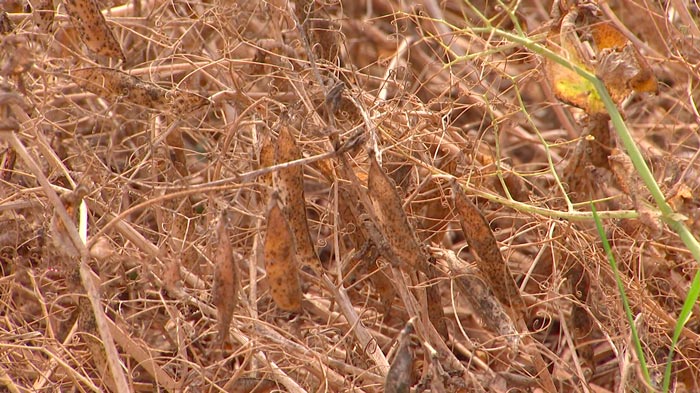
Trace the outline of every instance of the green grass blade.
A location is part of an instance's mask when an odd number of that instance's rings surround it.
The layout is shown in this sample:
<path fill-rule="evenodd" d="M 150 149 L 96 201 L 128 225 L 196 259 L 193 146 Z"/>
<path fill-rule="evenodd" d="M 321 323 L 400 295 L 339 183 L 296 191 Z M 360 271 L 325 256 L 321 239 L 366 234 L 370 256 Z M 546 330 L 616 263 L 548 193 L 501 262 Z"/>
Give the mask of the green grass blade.
<path fill-rule="evenodd" d="M 612 269 L 621 298 L 627 319 L 629 324 L 632 337 L 632 341 L 639 361 L 641 370 L 645 380 L 648 385 L 652 387 L 650 375 L 640 339 L 634 321 L 634 319 L 619 271 L 610 245 L 607 239 L 602 223 L 592 202 L 591 207 L 597 230 L 602 242 L 608 260 Z"/>

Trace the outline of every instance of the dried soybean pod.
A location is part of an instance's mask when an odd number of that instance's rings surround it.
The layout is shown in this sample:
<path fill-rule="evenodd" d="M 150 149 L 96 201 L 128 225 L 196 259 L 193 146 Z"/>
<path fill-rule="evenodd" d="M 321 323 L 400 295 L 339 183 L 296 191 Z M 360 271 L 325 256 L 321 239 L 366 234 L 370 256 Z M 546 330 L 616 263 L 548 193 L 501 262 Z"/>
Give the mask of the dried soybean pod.
<path fill-rule="evenodd" d="M 275 163 L 275 148 L 273 144 L 272 139 L 268 132 L 261 135 L 260 150 L 258 154 L 258 167 L 261 168 L 272 167 Z M 271 172 L 263 175 L 259 176 L 258 181 L 267 187 L 263 195 L 263 200 L 269 200 L 270 195 L 270 191 L 273 187 L 273 176 Z"/>
<path fill-rule="evenodd" d="M 238 378 L 224 386 L 224 390 L 228 393 L 270 393 L 279 387 L 276 382 L 270 379 L 266 379 L 247 377 Z"/>
<path fill-rule="evenodd" d="M 437 280 L 440 276 L 438 271 L 434 264 L 430 263 L 427 263 L 425 273 L 430 284 L 430 285 L 426 287 L 426 296 L 428 317 L 438 333 L 444 338 L 448 338 L 448 331 L 442 301 L 442 297 L 439 286 L 437 284 Z"/>
<path fill-rule="evenodd" d="M 229 219 L 228 214 L 224 213 L 220 215 L 216 230 L 218 243 L 215 258 L 214 257 L 215 269 L 214 282 L 212 292 L 212 301 L 217 309 L 217 313 L 219 329 L 219 340 L 222 346 L 228 337 L 228 333 L 234 310 L 238 302 L 239 281 L 239 277 L 237 268 L 228 234 L 228 225 Z"/>
<path fill-rule="evenodd" d="M 287 219 L 294 234 L 296 249 L 301 264 L 312 268 L 320 277 L 324 272 L 313 245 L 308 226 L 303 184 L 303 169 L 300 165 L 278 170 L 273 176 L 276 188 L 282 201 Z M 281 125 L 276 148 L 276 160 L 277 164 L 285 163 L 302 158 L 302 154 L 287 126 Z"/>
<path fill-rule="evenodd" d="M 211 102 L 208 98 L 192 92 L 183 90 L 175 89 L 177 90 L 167 93 L 171 100 L 170 104 L 172 112 L 179 115 L 189 113 L 208 105 Z"/>
<path fill-rule="evenodd" d="M 504 308 L 503 304 L 494 296 L 493 292 L 488 285 L 473 268 L 463 261 L 452 250 L 444 250 L 442 255 L 450 269 L 450 275 L 456 286 L 460 290 L 471 306 L 471 308 L 477 316 L 487 328 L 505 338 L 508 342 L 513 353 L 517 353 L 520 343 L 520 337 L 513 321 Z"/>
<path fill-rule="evenodd" d="M 371 200 L 383 234 L 394 252 L 400 261 L 415 269 L 422 270 L 427 259 L 416 238 L 413 233 L 407 217 L 403 209 L 400 198 L 392 182 L 380 167 L 372 153 L 368 154 L 371 160 L 368 178 L 368 194 Z"/>
<path fill-rule="evenodd" d="M 461 226 L 471 250 L 476 254 L 477 266 L 492 289 L 499 301 L 505 305 L 509 305 L 515 309 L 523 309 L 524 303 L 512 277 L 509 269 L 501 254 L 496 240 L 485 218 L 475 205 L 470 202 L 459 184 L 453 179 L 452 184 L 452 193 L 456 211 Z"/>
<path fill-rule="evenodd" d="M 412 347 L 411 336 L 414 331 L 414 319 L 412 318 L 401 331 L 398 340 L 399 344 L 399 348 L 387 374 L 385 381 L 385 393 L 408 393 L 414 381 L 414 363 L 415 359 Z"/>
<path fill-rule="evenodd" d="M 109 27 L 95 0 L 64 0 L 64 5 L 72 23 L 78 32 L 80 37 L 90 51 L 96 54 L 118 59 L 125 61 L 125 57 L 121 47 Z"/>
<path fill-rule="evenodd" d="M 286 311 L 295 312 L 301 312 L 302 294 L 298 274 L 298 267 L 293 234 L 285 217 L 279 205 L 279 199 L 277 195 L 273 194 L 268 208 L 266 237 L 264 243 L 264 252 L 265 268 L 271 291 L 271 296 L 278 307 Z"/>
<path fill-rule="evenodd" d="M 391 180 L 379 166 L 373 154 L 369 153 L 371 161 L 368 180 L 368 193 L 381 227 L 381 231 L 395 254 L 401 262 L 415 270 L 424 272 L 430 281 L 434 281 L 440 276 L 434 265 L 428 263 L 429 256 L 420 245 L 403 209 L 401 200 Z M 444 317 L 439 289 L 435 282 L 426 288 L 428 303 L 427 313 L 431 322 L 441 336 L 447 337 L 447 329 Z"/>
<path fill-rule="evenodd" d="M 49 34 L 53 32 L 53 22 L 55 14 L 53 0 L 31 0 L 30 3 L 32 7 L 32 16 L 35 22 L 42 32 Z"/>
<path fill-rule="evenodd" d="M 167 93 L 168 91 L 154 84 L 146 82 L 136 77 L 114 69 L 102 67 L 90 67 L 71 71 L 70 76 L 78 85 L 86 90 L 111 101 L 116 101 L 121 98 L 124 101 L 154 109 L 160 109 L 167 108 L 168 104 Z"/>

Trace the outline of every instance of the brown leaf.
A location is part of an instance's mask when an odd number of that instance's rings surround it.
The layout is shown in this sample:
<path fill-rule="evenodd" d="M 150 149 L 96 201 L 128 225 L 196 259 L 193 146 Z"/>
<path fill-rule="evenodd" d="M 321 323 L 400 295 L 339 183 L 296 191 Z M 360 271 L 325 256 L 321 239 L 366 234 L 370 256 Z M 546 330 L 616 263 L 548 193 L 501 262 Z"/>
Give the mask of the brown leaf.
<path fill-rule="evenodd" d="M 413 319 L 410 319 L 400 333 L 398 340 L 399 344 L 399 348 L 387 374 L 385 382 L 385 393 L 408 393 L 414 381 L 414 367 L 415 357 L 411 341 L 411 336 L 414 332 Z"/>
<path fill-rule="evenodd" d="M 125 57 L 121 47 L 109 27 L 95 0 L 64 0 L 64 5 L 73 25 L 78 32 L 81 39 L 85 44 L 89 50 L 96 54 L 118 59 L 125 61 Z"/>
<path fill-rule="evenodd" d="M 593 4 L 587 3 L 579 7 L 574 7 L 559 20 L 552 24 L 553 28 L 548 37 L 550 49 L 569 60 L 573 64 L 593 73 L 602 80 L 614 101 L 618 104 L 633 91 L 657 93 L 658 83 L 649 64 L 633 44 L 612 24 L 602 20 L 596 14 Z M 573 70 L 546 58 L 545 70 L 556 97 L 562 101 L 585 110 L 589 114 L 605 114 L 607 111 L 593 84 L 578 74 Z M 593 53 L 587 52 L 584 38 L 590 36 Z"/>
<path fill-rule="evenodd" d="M 1 12 L 0 10 L 0 35 L 5 35 L 9 33 L 14 30 L 14 25 L 8 15 L 6 11 L 2 10 Z"/>
<path fill-rule="evenodd" d="M 168 100 L 166 96 L 168 91 L 156 85 L 144 81 L 136 77 L 114 69 L 102 67 L 91 67 L 71 71 L 71 78 L 81 87 L 103 98 L 113 101 L 120 99 L 130 103 L 154 109 L 160 109 L 167 108 Z"/>
<path fill-rule="evenodd" d="M 596 20 L 592 20 L 591 25 L 593 40 L 601 56 L 600 67 L 596 71 L 607 85 L 609 83 L 622 81 L 623 85 L 616 89 L 609 88 L 613 94 L 621 95 L 625 91 L 629 92 L 633 91 L 654 93 L 658 93 L 658 83 L 649 64 L 646 59 L 628 39 L 612 23 Z M 607 54 L 616 54 L 615 58 L 619 63 L 615 67 L 621 67 L 620 73 L 616 75 L 606 73 L 612 71 L 604 64 L 609 61 L 604 53 L 606 49 L 610 49 Z"/>
<path fill-rule="evenodd" d="M 267 219 L 267 231 L 264 243 L 264 258 L 268 281 L 271 288 L 271 295 L 276 304 L 285 311 L 296 312 L 301 311 L 302 294 L 298 274 L 298 266 L 293 234 L 279 205 L 279 199 L 274 193 L 270 202 Z"/>
<path fill-rule="evenodd" d="M 273 176 L 276 188 L 284 207 L 285 214 L 294 235 L 296 250 L 302 265 L 311 267 L 320 277 L 324 272 L 315 250 L 308 226 L 304 193 L 303 169 L 300 165 L 279 170 Z M 280 129 L 276 149 L 276 160 L 277 164 L 289 162 L 302 158 L 302 153 L 296 144 L 295 140 L 288 127 L 283 125 Z"/>
<path fill-rule="evenodd" d="M 613 142 L 608 124 L 609 116 L 606 114 L 596 114 L 588 116 L 588 124 L 577 144 L 574 153 L 563 171 L 563 180 L 569 187 L 569 195 L 572 201 L 577 202 L 587 201 L 594 198 L 600 189 L 599 185 L 600 177 L 595 175 L 595 168 L 609 168 L 608 159 Z"/>
<path fill-rule="evenodd" d="M 215 270 L 213 287 L 212 292 L 212 302 L 217 308 L 219 331 L 219 340 L 222 346 L 228 337 L 228 333 L 234 310 L 238 302 L 238 293 L 240 284 L 238 271 L 229 239 L 227 227 L 229 220 L 227 214 L 223 213 L 219 218 L 216 230 L 218 242 L 216 253 L 214 258 Z"/>
<path fill-rule="evenodd" d="M 477 265 L 500 302 L 515 308 L 520 308 L 523 304 L 519 291 L 514 282 L 508 266 L 502 256 L 496 240 L 486 219 L 473 203 L 469 201 L 461 187 L 457 182 L 453 181 L 452 188 L 453 199 L 460 224 L 471 250 L 476 254 Z"/>
<path fill-rule="evenodd" d="M 92 361 L 95 367 L 105 384 L 113 391 L 115 391 L 113 378 L 108 365 L 107 354 L 98 332 L 96 319 L 89 299 L 84 295 L 78 299 L 78 310 L 79 314 L 78 321 L 78 328 L 85 333 L 81 335 L 92 356 Z"/>

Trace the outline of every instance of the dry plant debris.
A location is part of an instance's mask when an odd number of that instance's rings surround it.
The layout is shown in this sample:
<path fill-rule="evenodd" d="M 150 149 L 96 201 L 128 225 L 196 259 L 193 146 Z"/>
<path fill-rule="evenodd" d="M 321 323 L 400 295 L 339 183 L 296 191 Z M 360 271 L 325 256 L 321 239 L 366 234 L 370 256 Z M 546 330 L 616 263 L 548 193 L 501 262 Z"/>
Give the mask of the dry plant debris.
<path fill-rule="evenodd" d="M 599 392 L 644 391 L 616 283 L 589 212 L 592 199 L 604 221 L 654 384 L 662 378 L 675 325 L 699 265 L 676 233 L 667 226 L 628 157 L 593 86 L 570 68 L 520 44 L 526 39 L 603 80 L 675 215 L 695 234 L 700 233 L 700 145 L 697 104 L 700 100 L 700 12 L 694 2 L 627 0 L 422 1 L 415 4 L 397 0 L 323 1 L 81 1 L 7 0 L 0 5 L 0 295 L 0 391 L 337 392 L 497 392 L 526 391 Z M 674 391 L 700 391 L 700 320 L 693 314 L 679 334 L 671 376 Z M 522 36 L 517 42 L 493 29 Z M 78 243 L 80 231 L 86 232 L 85 247 Z"/>

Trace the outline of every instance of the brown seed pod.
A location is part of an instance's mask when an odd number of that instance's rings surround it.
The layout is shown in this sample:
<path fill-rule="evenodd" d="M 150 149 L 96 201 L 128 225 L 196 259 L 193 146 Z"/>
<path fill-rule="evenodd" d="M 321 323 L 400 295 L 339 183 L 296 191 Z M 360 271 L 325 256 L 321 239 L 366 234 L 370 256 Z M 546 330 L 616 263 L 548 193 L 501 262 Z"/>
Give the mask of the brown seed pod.
<path fill-rule="evenodd" d="M 35 22 L 42 32 L 49 34 L 53 32 L 53 22 L 55 14 L 53 0 L 32 0 L 30 1 L 32 8 L 32 16 Z"/>
<path fill-rule="evenodd" d="M 80 37 L 89 50 L 96 54 L 118 59 L 125 61 L 125 57 L 121 47 L 109 27 L 95 0 L 64 0 L 64 5 L 72 23 L 78 32 Z"/>
<path fill-rule="evenodd" d="M 507 265 L 502 256 L 496 240 L 486 219 L 474 204 L 470 202 L 459 184 L 453 180 L 452 185 L 452 193 L 456 211 L 459 221 L 470 248 L 477 257 L 477 266 L 492 289 L 499 301 L 516 309 L 523 309 L 524 304 Z"/>
<path fill-rule="evenodd" d="M 261 136 L 260 150 L 258 154 L 259 168 L 265 168 L 273 166 L 275 163 L 275 148 L 271 136 L 267 133 Z M 267 187 L 267 191 L 273 188 L 273 177 L 272 172 L 259 176 L 258 181 Z M 263 194 L 263 200 L 269 200 L 269 191 L 268 191 Z"/>
<path fill-rule="evenodd" d="M 259 378 L 245 377 L 243 378 L 239 378 L 223 387 L 227 393 L 269 393 L 276 390 L 278 388 L 278 384 L 274 380 Z"/>
<path fill-rule="evenodd" d="M 412 318 L 401 331 L 398 340 L 399 344 L 399 348 L 387 374 L 385 381 L 385 393 L 408 393 L 414 381 L 414 366 L 415 358 L 411 340 L 411 336 L 414 332 L 414 319 Z"/>
<path fill-rule="evenodd" d="M 420 245 L 414 231 L 402 206 L 401 200 L 392 182 L 379 165 L 370 152 L 371 161 L 368 180 L 368 193 L 373 205 L 383 235 L 389 244 L 393 252 L 405 269 L 409 267 L 418 271 L 424 272 L 429 280 L 435 280 L 440 276 L 434 265 L 428 263 L 429 256 Z M 432 324 L 443 337 L 447 337 L 447 329 L 444 316 L 439 288 L 434 282 L 426 290 L 428 305 L 427 313 Z"/>
<path fill-rule="evenodd" d="M 78 85 L 86 90 L 111 101 L 116 101 L 119 99 L 138 105 L 154 109 L 163 109 L 168 107 L 168 100 L 167 95 L 168 91 L 154 84 L 146 82 L 136 77 L 111 68 L 99 67 L 91 67 L 71 71 L 70 76 Z"/>
<path fill-rule="evenodd" d="M 278 307 L 286 311 L 295 312 L 301 312 L 302 294 L 298 274 L 298 266 L 293 233 L 279 205 L 278 195 L 273 194 L 268 208 L 267 223 L 267 231 L 264 243 L 264 252 L 265 268 L 271 291 L 271 296 Z"/>
<path fill-rule="evenodd" d="M 423 270 L 427 257 L 419 245 L 410 225 L 395 187 L 389 178 L 376 161 L 374 155 L 369 153 L 371 161 L 368 178 L 368 194 L 372 202 L 383 235 L 400 261 L 415 269 Z"/>
<path fill-rule="evenodd" d="M 183 90 L 177 90 L 177 89 L 167 94 L 169 95 L 171 102 L 171 110 L 176 114 L 183 114 L 192 112 L 210 104 L 210 99 L 195 93 Z"/>
<path fill-rule="evenodd" d="M 308 226 L 303 185 L 303 170 L 300 165 L 280 170 L 273 175 L 275 185 L 284 207 L 286 216 L 294 235 L 296 250 L 299 256 L 299 260 L 303 265 L 311 267 L 319 276 L 323 275 L 323 270 L 313 245 Z M 276 149 L 276 160 L 277 164 L 293 161 L 302 158 L 302 153 L 288 127 L 283 125 L 280 129 Z"/>
<path fill-rule="evenodd" d="M 219 329 L 219 341 L 223 345 L 227 339 L 229 327 L 233 317 L 234 310 L 238 302 L 239 280 L 239 274 L 236 265 L 231 244 L 229 240 L 227 227 L 228 221 L 228 216 L 224 213 L 219 218 L 216 231 L 218 240 L 218 243 L 214 260 L 215 267 L 214 282 L 212 292 L 212 301 L 217 309 L 217 313 Z"/>

